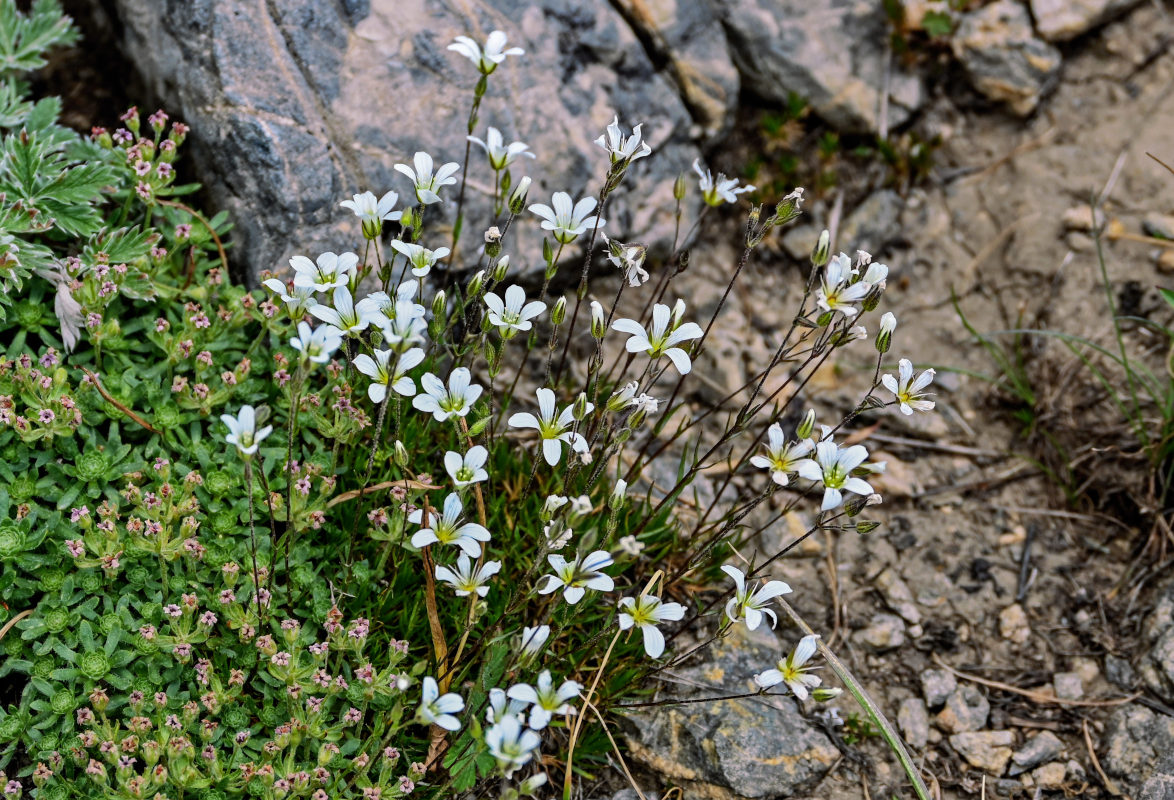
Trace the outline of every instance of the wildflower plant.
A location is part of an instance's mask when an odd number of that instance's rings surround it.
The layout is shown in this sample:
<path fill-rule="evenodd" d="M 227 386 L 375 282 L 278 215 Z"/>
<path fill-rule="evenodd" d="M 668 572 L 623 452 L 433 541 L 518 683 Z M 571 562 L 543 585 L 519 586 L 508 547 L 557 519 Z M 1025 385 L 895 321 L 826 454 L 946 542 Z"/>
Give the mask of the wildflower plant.
<path fill-rule="evenodd" d="M 223 224 L 176 201 L 170 165 L 186 130 L 157 112 L 144 124 L 132 109 L 117 130 L 72 138 L 30 106 L 22 124 L 62 160 L 82 152 L 103 178 L 71 201 L 80 223 L 59 230 L 5 229 L 48 268 L 26 269 L 0 342 L 0 499 L 4 661 L 0 674 L 22 683 L 20 702 L 0 713 L 0 766 L 35 797 L 382 798 L 467 792 L 516 798 L 556 782 L 569 797 L 577 763 L 603 763 L 613 745 L 603 727 L 662 672 L 701 651 L 678 641 L 685 630 L 721 639 L 737 624 L 774 626 L 789 587 L 766 574 L 799 540 L 738 568 L 725 563 L 754 544 L 759 529 L 798 507 L 814 512 L 811 530 L 872 530 L 861 511 L 876 501 L 866 446 L 836 443 L 857 416 L 887 406 L 926 410 L 925 374 L 880 396 L 894 326 L 882 326 L 871 386 L 847 416 L 817 431 L 812 413 L 793 431 L 783 421 L 809 375 L 842 348 L 865 348 L 856 328 L 878 306 L 886 273 L 864 255 L 830 257 L 822 242 L 792 324 L 771 339 L 772 359 L 725 402 L 699 411 L 686 402 L 716 317 L 763 239 L 799 215 L 801 192 L 749 213 L 742 253 L 714 313 L 695 321 L 670 281 L 687 252 L 674 242 L 671 265 L 647 263 L 643 246 L 604 241 L 606 203 L 636 159 L 655 156 L 636 125 L 627 134 L 616 119 L 601 136 L 595 196 L 555 192 L 551 206 L 527 203 L 530 181 L 507 176 L 528 152 L 492 130 L 483 143 L 498 189 L 482 246 L 459 245 L 465 178 L 472 167 L 417 152 L 395 187 L 359 187 L 338 213 L 361 217 L 361 232 L 332 252 L 300 255 L 252 291 L 234 282 L 223 261 Z M 469 137 L 492 74 L 522 52 L 496 30 L 484 44 L 462 36 L 450 49 L 477 65 Z M 795 653 L 759 674 L 759 687 L 804 697 L 813 685 L 813 644 L 804 638 Z M 707 464 L 729 464 L 706 509 L 689 518 L 673 512 Z M 532 288 L 510 253 L 528 238 L 542 240 L 542 286 Z M 717 206 L 752 190 L 698 169 L 703 201 Z M 457 229 L 445 247 L 424 208 L 455 202 Z M 573 251 L 583 258 L 574 292 L 551 293 Z M 609 307 L 594 299 L 595 261 L 611 269 Z M 658 485 L 646 476 L 671 460 L 674 485 Z M 768 390 L 785 363 L 789 378 Z"/>

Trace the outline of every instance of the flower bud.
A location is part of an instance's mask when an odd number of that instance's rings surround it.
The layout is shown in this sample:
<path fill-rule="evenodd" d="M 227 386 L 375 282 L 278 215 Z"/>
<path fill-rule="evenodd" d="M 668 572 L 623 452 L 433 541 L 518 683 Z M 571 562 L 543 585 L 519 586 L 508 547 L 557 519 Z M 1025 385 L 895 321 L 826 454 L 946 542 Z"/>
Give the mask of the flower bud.
<path fill-rule="evenodd" d="M 559 297 L 552 308 L 550 316 L 552 324 L 559 325 L 564 321 L 566 312 L 566 297 Z"/>
<path fill-rule="evenodd" d="M 479 270 L 470 281 L 467 288 L 467 293 L 468 297 L 473 298 L 479 297 L 484 286 L 484 282 L 485 274 L 484 270 Z"/>
<path fill-rule="evenodd" d="M 593 300 L 590 305 L 591 309 L 591 330 L 592 336 L 598 340 L 603 340 L 606 330 L 606 321 L 602 305 L 597 301 Z"/>
<path fill-rule="evenodd" d="M 531 177 L 525 176 L 519 180 L 518 184 L 514 186 L 509 198 L 509 208 L 512 215 L 521 214 L 524 209 L 528 193 L 531 183 Z"/>
<path fill-rule="evenodd" d="M 880 523 L 876 521 L 864 520 L 856 523 L 855 527 L 857 534 L 867 534 L 879 527 Z"/>
<path fill-rule="evenodd" d="M 432 305 L 432 311 L 434 318 L 439 319 L 444 318 L 446 314 L 446 296 L 444 290 L 438 290 L 434 298 Z"/>
<path fill-rule="evenodd" d="M 585 392 L 581 392 L 574 404 L 573 413 L 575 420 L 582 421 L 589 414 L 592 409 L 592 405 L 589 401 Z"/>
<path fill-rule="evenodd" d="M 897 322 L 895 316 L 892 312 L 886 312 L 881 318 L 879 331 L 875 341 L 876 349 L 882 354 L 888 352 L 890 348 L 892 335 Z"/>
<path fill-rule="evenodd" d="M 397 439 L 394 444 L 393 451 L 393 455 L 394 463 L 402 469 L 407 469 L 410 460 L 408 451 L 403 442 Z"/>
<path fill-rule="evenodd" d="M 825 229 L 820 235 L 819 239 L 811 255 L 811 261 L 814 267 L 819 268 L 824 266 L 828 263 L 830 256 L 830 232 Z"/>
<path fill-rule="evenodd" d="M 622 479 L 617 479 L 608 501 L 609 508 L 613 510 L 619 510 L 623 505 L 625 500 L 627 488 L 627 482 Z"/>
<path fill-rule="evenodd" d="M 831 701 L 840 696 L 843 690 L 837 687 L 817 687 L 811 690 L 811 697 L 817 702 L 822 703 Z"/>
<path fill-rule="evenodd" d="M 534 796 L 538 789 L 545 785 L 547 781 L 547 774 L 540 772 L 527 778 L 518 785 L 517 789 L 520 794 L 530 796 Z"/>
<path fill-rule="evenodd" d="M 508 254 L 500 258 L 493 267 L 492 277 L 495 282 L 499 283 L 504 280 L 508 272 L 510 264 L 510 259 Z"/>
<path fill-rule="evenodd" d="M 501 253 L 501 241 L 502 235 L 500 230 L 497 226 L 492 226 L 486 230 L 484 234 L 485 252 L 491 259 L 495 258 Z"/>
<path fill-rule="evenodd" d="M 816 420 L 816 413 L 814 409 L 808 409 L 802 420 L 796 430 L 796 435 L 799 440 L 807 439 L 812 436 Z"/>
<path fill-rule="evenodd" d="M 372 219 L 363 218 L 361 228 L 363 237 L 368 240 L 373 240 L 377 239 L 381 236 L 383 228 L 383 220 L 378 218 Z"/>
<path fill-rule="evenodd" d="M 686 176 L 683 172 L 679 173 L 674 183 L 673 194 L 674 198 L 678 201 L 682 201 L 686 195 L 687 191 L 687 185 Z"/>
<path fill-rule="evenodd" d="M 672 318 L 671 327 L 675 330 L 680 324 L 686 309 L 686 305 L 683 299 L 678 299 L 674 305 L 672 311 Z"/>

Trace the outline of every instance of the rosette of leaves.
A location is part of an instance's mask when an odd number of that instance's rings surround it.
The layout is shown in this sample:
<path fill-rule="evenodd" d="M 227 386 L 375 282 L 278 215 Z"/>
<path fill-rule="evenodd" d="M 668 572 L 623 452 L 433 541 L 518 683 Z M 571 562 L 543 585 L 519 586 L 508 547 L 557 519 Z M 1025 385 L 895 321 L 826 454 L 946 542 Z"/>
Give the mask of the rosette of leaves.
<path fill-rule="evenodd" d="M 23 519 L 17 520 L 12 508 L 13 504 L 7 487 L 0 486 L 0 598 L 3 602 L 0 612 L 0 620 L 4 620 L 21 610 L 26 601 L 36 593 L 38 583 L 37 578 L 39 572 L 58 562 L 59 558 L 48 552 L 44 552 L 41 546 L 49 531 L 54 530 L 60 523 L 60 515 L 32 512 Z M 31 482 L 21 480 L 18 489 Z M 0 676 L 4 666 L 0 665 Z"/>
<path fill-rule="evenodd" d="M 118 483 L 126 473 L 147 469 L 147 464 L 131 443 L 123 443 L 118 423 L 111 423 L 105 441 L 99 440 L 95 433 L 89 436 L 72 462 L 59 463 L 55 460 L 46 465 L 53 486 L 59 493 L 56 499 L 56 508 L 63 509 L 74 507 L 86 499 L 96 501 L 106 497 L 117 501 Z"/>

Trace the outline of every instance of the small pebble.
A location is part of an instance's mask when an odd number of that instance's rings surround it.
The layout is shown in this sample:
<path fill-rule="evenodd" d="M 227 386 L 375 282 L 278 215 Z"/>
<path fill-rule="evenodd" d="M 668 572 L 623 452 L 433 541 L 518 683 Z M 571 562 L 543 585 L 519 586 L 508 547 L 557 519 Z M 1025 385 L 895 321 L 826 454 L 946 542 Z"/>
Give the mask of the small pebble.
<path fill-rule="evenodd" d="M 1066 768 L 1064 764 L 1057 762 L 1053 762 L 1037 768 L 1031 774 L 1034 781 L 1037 786 L 1044 789 L 1059 789 L 1064 785 L 1066 774 Z"/>
<path fill-rule="evenodd" d="M 920 698 L 913 697 L 903 700 L 897 713 L 897 720 L 906 741 L 912 747 L 919 750 L 924 748 L 928 742 L 930 733 L 929 719 L 925 704 Z"/>
<path fill-rule="evenodd" d="M 999 731 L 975 731 L 958 733 L 949 738 L 950 745 L 972 766 L 985 770 L 993 776 L 1001 776 L 1012 756 L 1011 746 L 1014 741 L 1014 734 L 1008 730 Z"/>
<path fill-rule="evenodd" d="M 1053 685 L 1056 696 L 1062 699 L 1074 700 L 1079 699 L 1084 696 L 1083 684 L 1080 675 L 1075 672 L 1062 672 L 1056 673 L 1053 677 Z"/>
<path fill-rule="evenodd" d="M 1000 634 L 1006 639 L 1018 644 L 1025 643 L 1030 636 L 1031 631 L 1027 616 L 1022 606 L 1017 603 L 1004 608 L 999 614 L 999 626 Z"/>
<path fill-rule="evenodd" d="M 957 688 L 957 681 L 953 673 L 943 669 L 930 669 L 924 671 L 921 676 L 922 691 L 928 706 L 935 709 L 941 706 Z"/>
<path fill-rule="evenodd" d="M 946 701 L 945 706 L 935 719 L 938 726 L 949 733 L 978 731 L 986 725 L 990 712 L 990 704 L 980 690 L 971 686 L 962 686 L 955 690 Z"/>
<path fill-rule="evenodd" d="M 1008 774 L 1014 776 L 1028 771 L 1046 762 L 1057 758 L 1063 750 L 1064 746 L 1062 741 L 1052 733 L 1048 731 L 1043 731 L 1030 739 L 1013 754 L 1011 767 Z"/>

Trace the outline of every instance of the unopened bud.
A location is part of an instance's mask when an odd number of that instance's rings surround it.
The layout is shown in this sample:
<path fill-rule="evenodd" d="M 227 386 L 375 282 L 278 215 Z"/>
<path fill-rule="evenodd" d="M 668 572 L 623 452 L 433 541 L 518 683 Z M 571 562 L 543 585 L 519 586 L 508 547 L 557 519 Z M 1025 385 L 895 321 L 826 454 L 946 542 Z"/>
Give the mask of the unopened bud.
<path fill-rule="evenodd" d="M 393 458 L 396 465 L 402 469 L 407 469 L 409 462 L 409 454 L 405 446 L 402 441 L 396 439 L 393 449 Z"/>
<path fill-rule="evenodd" d="M 673 197 L 679 202 L 685 198 L 687 191 L 687 181 L 685 173 L 679 173 L 674 183 L 673 192 Z"/>
<path fill-rule="evenodd" d="M 802 420 L 796 430 L 796 435 L 799 440 L 807 439 L 812 435 L 816 420 L 816 413 L 814 409 L 808 409 Z"/>
<path fill-rule="evenodd" d="M 479 270 L 470 281 L 467 288 L 467 293 L 470 298 L 475 298 L 480 296 L 484 283 L 485 274 L 484 270 Z"/>
<path fill-rule="evenodd" d="M 618 412 L 630 406 L 634 401 L 638 387 L 638 382 L 632 381 L 619 390 L 613 393 L 609 398 L 607 402 L 607 409 L 611 412 Z"/>
<path fill-rule="evenodd" d="M 674 305 L 672 311 L 672 322 L 671 324 L 674 329 L 680 325 L 686 309 L 685 303 L 683 299 L 678 299 Z"/>
<path fill-rule="evenodd" d="M 544 523 L 550 521 L 561 508 L 569 502 L 568 497 L 557 495 L 550 495 L 545 500 L 541 514 L 541 518 Z"/>
<path fill-rule="evenodd" d="M 876 521 L 864 520 L 856 523 L 855 527 L 858 534 L 866 534 L 871 532 L 880 526 L 880 523 Z"/>
<path fill-rule="evenodd" d="M 606 321 L 604 311 L 602 305 L 597 301 L 593 300 L 590 305 L 591 309 L 591 330 L 592 336 L 598 340 L 603 340 L 606 330 Z"/>
<path fill-rule="evenodd" d="M 817 702 L 821 703 L 828 702 L 837 698 L 841 695 L 843 690 L 837 687 L 818 687 L 811 690 L 811 697 Z"/>
<path fill-rule="evenodd" d="M 552 308 L 550 317 L 553 325 L 560 325 L 564 321 L 566 312 L 566 297 L 559 297 Z"/>
<path fill-rule="evenodd" d="M 820 268 L 824 266 L 828 263 L 830 256 L 830 232 L 825 229 L 820 235 L 819 239 L 811 255 L 811 261 L 814 267 Z"/>
<path fill-rule="evenodd" d="M 587 396 L 585 392 L 581 392 L 574 404 L 573 412 L 575 420 L 582 421 L 593 409 L 593 404 L 588 401 Z"/>
<path fill-rule="evenodd" d="M 504 280 L 508 272 L 510 264 L 510 259 L 508 254 L 499 259 L 494 266 L 492 276 L 494 281 L 498 283 Z"/>
<path fill-rule="evenodd" d="M 608 502 L 609 508 L 613 510 L 619 510 L 623 505 L 625 500 L 627 488 L 627 482 L 622 479 L 618 479 L 614 486 Z"/>
<path fill-rule="evenodd" d="M 509 198 L 509 208 L 512 215 L 521 214 L 524 209 L 528 193 L 531 183 L 531 177 L 525 176 L 519 180 L 518 184 L 514 186 Z"/>
<path fill-rule="evenodd" d="M 892 312 L 887 312 L 881 316 L 880 324 L 880 328 L 875 342 L 878 352 L 885 353 L 890 350 L 892 334 L 895 329 L 897 322 L 895 316 Z"/>
<path fill-rule="evenodd" d="M 444 290 L 438 290 L 434 298 L 432 305 L 432 311 L 434 318 L 443 318 L 446 313 L 446 298 Z"/>

